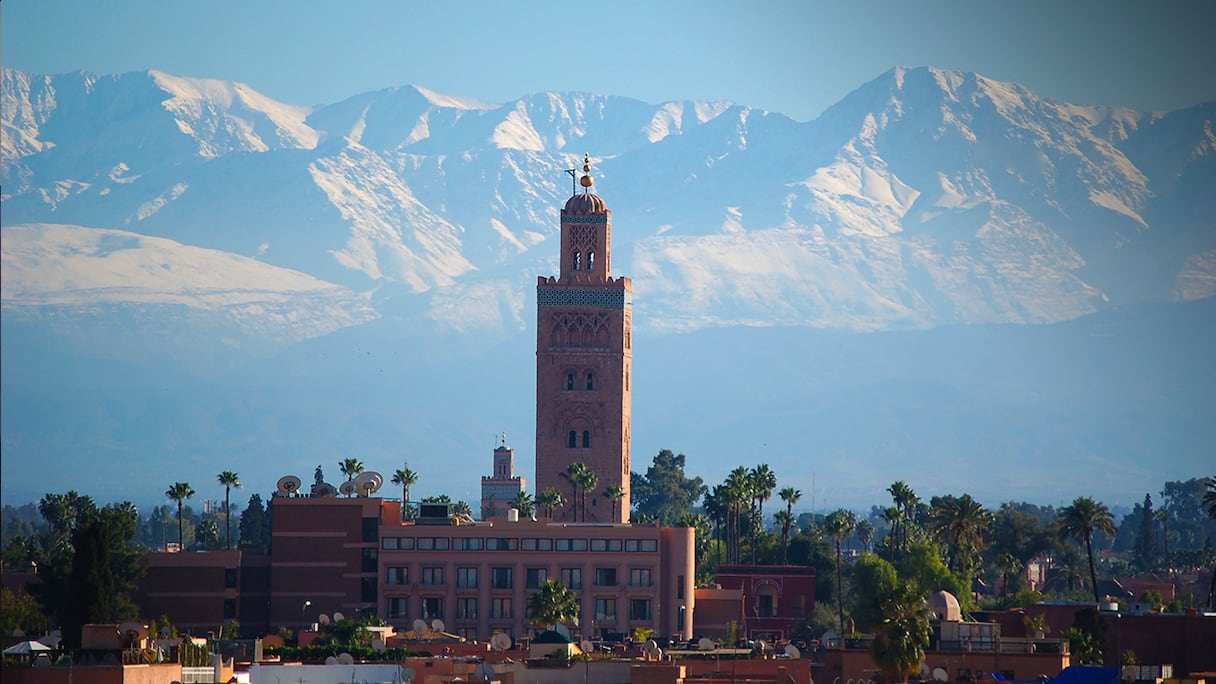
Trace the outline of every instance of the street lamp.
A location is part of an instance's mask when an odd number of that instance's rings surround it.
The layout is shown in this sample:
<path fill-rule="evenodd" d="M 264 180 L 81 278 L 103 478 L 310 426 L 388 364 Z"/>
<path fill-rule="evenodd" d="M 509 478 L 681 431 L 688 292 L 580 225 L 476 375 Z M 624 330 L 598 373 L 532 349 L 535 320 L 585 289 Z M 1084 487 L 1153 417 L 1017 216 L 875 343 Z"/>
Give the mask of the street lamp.
<path fill-rule="evenodd" d="M 305 624 L 305 615 L 306 609 L 312 605 L 311 600 L 305 600 L 302 606 L 301 610 L 300 633 L 304 632 Z M 297 635 L 297 645 L 301 644 L 300 643 L 300 635 Z"/>

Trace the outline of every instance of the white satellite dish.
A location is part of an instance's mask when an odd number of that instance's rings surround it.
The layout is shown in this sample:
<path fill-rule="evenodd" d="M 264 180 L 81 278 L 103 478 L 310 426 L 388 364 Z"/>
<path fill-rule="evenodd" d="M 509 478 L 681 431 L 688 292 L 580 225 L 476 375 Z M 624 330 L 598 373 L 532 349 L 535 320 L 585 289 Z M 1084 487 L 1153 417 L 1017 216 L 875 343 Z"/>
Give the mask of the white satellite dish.
<path fill-rule="evenodd" d="M 321 613 L 318 617 L 318 622 L 322 625 L 327 625 L 331 623 L 331 618 L 327 614 Z"/>
<path fill-rule="evenodd" d="M 789 658 L 794 659 L 799 659 L 801 655 L 800 650 L 793 644 L 787 644 L 784 650 L 784 652 Z"/>
<path fill-rule="evenodd" d="M 297 492 L 302 484 L 300 478 L 292 475 L 281 477 L 277 482 L 277 490 L 284 494 L 291 495 Z"/>
<path fill-rule="evenodd" d="M 367 471 L 359 474 L 353 481 L 360 496 L 366 497 L 380 489 L 384 481 L 380 473 L 373 471 Z"/>
<path fill-rule="evenodd" d="M 768 644 L 763 640 L 757 640 L 755 643 L 755 649 L 761 653 L 767 652 L 765 651 L 768 650 Z"/>
<path fill-rule="evenodd" d="M 402 682 L 412 682 L 416 676 L 416 672 L 412 668 L 406 667 L 401 668 Z"/>
<path fill-rule="evenodd" d="M 354 660 L 350 653 L 342 652 L 344 653 L 339 654 L 338 659 L 339 664 L 346 665 L 350 665 L 354 663 Z"/>
<path fill-rule="evenodd" d="M 325 663 L 327 665 L 334 665 L 338 664 L 338 659 L 331 655 L 326 658 Z"/>
<path fill-rule="evenodd" d="M 427 631 L 427 626 L 425 621 L 421 619 L 415 619 L 412 624 L 413 631 L 419 634 L 423 633 Z"/>
<path fill-rule="evenodd" d="M 933 669 L 933 680 L 940 682 L 945 682 L 948 678 L 948 674 L 946 670 L 942 668 L 938 667 Z"/>
<path fill-rule="evenodd" d="M 661 654 L 661 650 L 655 640 L 649 638 L 642 647 L 642 650 L 646 655 L 658 658 Z"/>
<path fill-rule="evenodd" d="M 591 641 L 585 639 L 581 640 L 579 645 L 581 650 L 585 653 L 590 653 L 594 650 L 594 646 Z"/>
<path fill-rule="evenodd" d="M 343 613 L 336 611 L 333 614 L 333 621 L 336 622 L 342 621 L 345 617 Z"/>
<path fill-rule="evenodd" d="M 697 645 L 699 650 L 704 651 L 710 651 L 714 650 L 716 645 L 714 641 L 707 637 L 703 637 L 698 640 Z"/>
<path fill-rule="evenodd" d="M 377 653 L 380 654 L 384 653 L 386 649 L 386 642 L 380 637 L 378 636 L 372 641 L 371 646 L 372 650 Z"/>
<path fill-rule="evenodd" d="M 510 636 L 504 632 L 498 632 L 493 635 L 491 639 L 491 646 L 497 650 L 502 651 L 508 650 L 512 646 L 513 640 Z"/>
<path fill-rule="evenodd" d="M 444 623 L 441 619 L 434 619 L 431 624 L 433 631 L 438 632 L 444 632 L 446 627 Z"/>
<path fill-rule="evenodd" d="M 350 480 L 340 483 L 338 490 L 339 493 L 345 496 L 350 496 L 356 493 L 358 489 L 354 482 Z"/>

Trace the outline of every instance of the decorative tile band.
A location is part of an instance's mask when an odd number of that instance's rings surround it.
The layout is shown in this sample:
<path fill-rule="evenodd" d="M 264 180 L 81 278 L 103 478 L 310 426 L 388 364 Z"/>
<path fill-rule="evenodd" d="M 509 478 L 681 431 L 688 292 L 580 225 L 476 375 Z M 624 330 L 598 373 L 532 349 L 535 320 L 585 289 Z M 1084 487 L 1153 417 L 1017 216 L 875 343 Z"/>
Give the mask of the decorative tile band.
<path fill-rule="evenodd" d="M 576 224 L 597 224 L 608 223 L 608 219 L 607 215 L 591 215 L 562 215 L 561 223 Z"/>
<path fill-rule="evenodd" d="M 621 289 L 545 288 L 539 288 L 538 293 L 538 306 L 582 307 L 583 306 L 621 308 L 632 307 L 632 292 Z"/>

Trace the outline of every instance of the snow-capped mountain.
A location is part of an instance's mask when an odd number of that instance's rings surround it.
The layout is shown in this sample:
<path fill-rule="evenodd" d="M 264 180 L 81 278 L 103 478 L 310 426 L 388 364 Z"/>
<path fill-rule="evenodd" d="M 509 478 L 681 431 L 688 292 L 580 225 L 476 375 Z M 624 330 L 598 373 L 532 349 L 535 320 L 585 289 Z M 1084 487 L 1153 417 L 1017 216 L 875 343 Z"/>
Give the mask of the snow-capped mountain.
<path fill-rule="evenodd" d="M 1162 441 L 1175 450 L 1160 463 L 1187 466 L 1215 435 L 1176 409 L 1211 400 L 1211 367 L 1195 349 L 1152 345 L 1151 307 L 1171 305 L 1193 334 L 1207 334 L 1193 319 L 1216 293 L 1216 102 L 1172 112 L 1144 112 L 1047 100 L 1016 84 L 931 68 L 895 68 L 864 84 L 812 122 L 725 102 L 647 102 L 588 93 L 538 93 L 495 104 L 404 85 L 313 108 L 275 102 L 242 84 L 147 72 L 116 75 L 3 73 L 2 120 L 4 448 L 34 459 L 4 459 L 4 492 L 38 487 L 31 462 L 86 472 L 111 456 L 137 462 L 172 456 L 179 468 L 211 468 L 215 453 L 257 455 L 258 476 L 278 476 L 284 464 L 355 453 L 399 459 L 401 452 L 482 456 L 478 439 L 508 427 L 526 459 L 535 277 L 556 272 L 558 211 L 574 188 L 567 172 L 591 154 L 597 191 L 613 211 L 614 272 L 634 278 L 635 328 L 664 359 L 637 352 L 634 454 L 672 447 L 738 464 L 739 454 L 805 469 L 802 428 L 813 428 L 820 453 L 882 469 L 911 453 L 929 460 L 1017 456 L 1047 466 L 1070 458 L 1075 476 L 1097 481 L 1115 468 L 1138 488 L 1149 472 L 1131 459 Z M 1164 385 L 1153 375 L 1120 376 L 1136 353 L 1190 365 Z M 1154 417 L 1152 440 L 1126 434 L 1131 395 L 1157 400 L 1134 408 Z M 1109 336 L 1138 343 L 1118 348 L 1117 363 L 1077 342 Z M 741 326 L 750 329 L 747 363 L 723 350 Z M 1062 371 L 1054 356 L 1057 333 L 1084 374 Z M 843 466 L 823 466 L 859 492 L 868 486 Z M 712 388 L 697 380 L 704 368 L 732 370 Z M 206 378 L 167 395 L 159 389 L 184 375 Z M 1012 335 L 999 326 L 1074 321 L 1076 328 L 1022 326 Z M 1042 351 L 1041 364 L 1011 358 L 1022 348 Z M 990 474 L 1014 481 L 1026 462 Z M 468 476 L 435 466 L 434 480 Z M 753 455 L 764 434 L 772 451 Z"/>

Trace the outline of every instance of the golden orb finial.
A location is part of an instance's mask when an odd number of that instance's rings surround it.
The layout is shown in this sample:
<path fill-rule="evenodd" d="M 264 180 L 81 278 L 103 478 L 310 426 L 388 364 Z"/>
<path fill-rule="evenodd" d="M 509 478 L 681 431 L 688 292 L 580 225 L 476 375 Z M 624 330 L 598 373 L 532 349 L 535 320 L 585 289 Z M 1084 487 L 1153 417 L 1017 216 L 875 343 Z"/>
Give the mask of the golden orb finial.
<path fill-rule="evenodd" d="M 589 155 L 585 153 L 583 169 L 585 175 L 580 178 L 580 184 L 586 189 L 591 187 L 594 183 L 593 178 L 589 175 L 590 169 L 590 164 Z"/>

